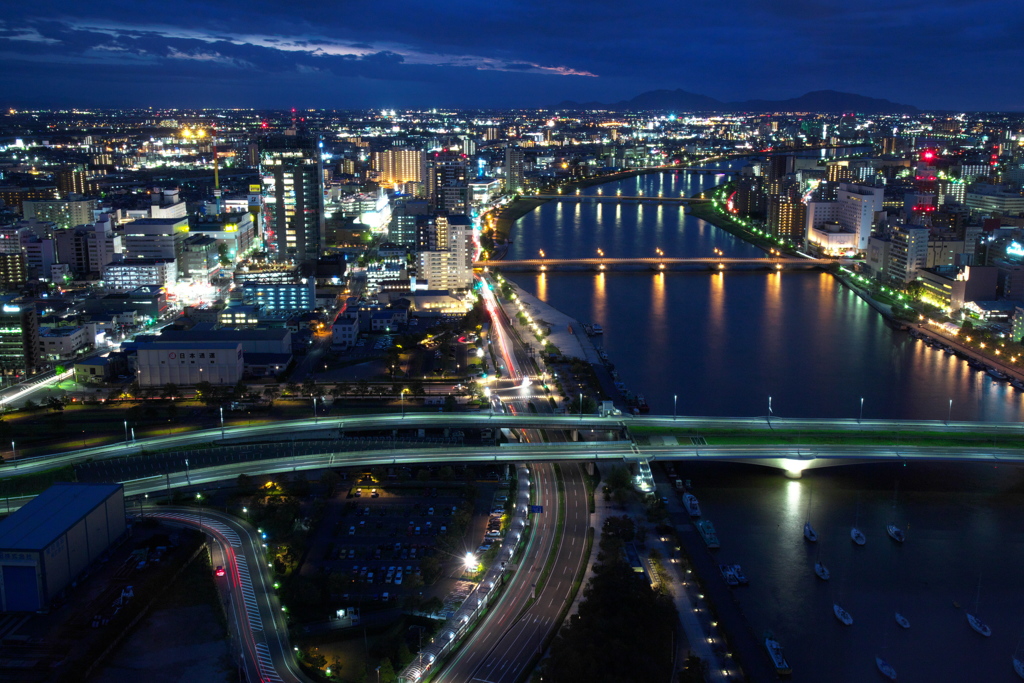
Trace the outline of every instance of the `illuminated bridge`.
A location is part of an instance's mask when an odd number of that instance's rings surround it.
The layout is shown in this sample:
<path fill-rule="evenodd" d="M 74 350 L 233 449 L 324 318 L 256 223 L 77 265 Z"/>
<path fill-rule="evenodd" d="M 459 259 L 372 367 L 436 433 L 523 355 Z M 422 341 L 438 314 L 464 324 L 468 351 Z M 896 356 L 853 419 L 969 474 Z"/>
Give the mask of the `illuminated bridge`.
<path fill-rule="evenodd" d="M 630 196 L 614 194 L 601 194 L 597 195 L 587 194 L 555 194 L 553 195 L 532 195 L 527 198 L 560 201 L 597 201 L 621 203 L 685 204 L 705 203 L 711 201 L 710 199 L 690 197 L 653 196 Z"/>
<path fill-rule="evenodd" d="M 834 265 L 849 265 L 854 262 L 844 259 L 824 259 L 788 257 L 762 258 L 708 257 L 682 258 L 657 256 L 653 257 L 625 258 L 596 257 L 568 259 L 544 258 L 478 261 L 474 263 L 474 268 L 530 272 L 561 270 L 593 270 L 602 271 L 632 269 L 645 269 L 658 271 L 691 269 L 716 271 L 728 269 L 767 270 L 830 268 Z"/>

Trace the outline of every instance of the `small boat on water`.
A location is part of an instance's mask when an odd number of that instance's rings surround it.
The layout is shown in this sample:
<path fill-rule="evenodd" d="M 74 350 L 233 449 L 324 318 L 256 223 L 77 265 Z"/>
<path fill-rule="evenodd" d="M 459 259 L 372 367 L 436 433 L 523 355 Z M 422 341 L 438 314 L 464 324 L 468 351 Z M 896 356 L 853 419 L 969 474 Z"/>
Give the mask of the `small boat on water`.
<path fill-rule="evenodd" d="M 895 619 L 898 625 L 905 629 L 910 629 L 910 623 L 908 619 L 903 615 L 899 612 L 895 612 Z"/>
<path fill-rule="evenodd" d="M 897 674 L 894 668 L 890 664 L 880 657 L 876 656 L 875 661 L 876 661 L 876 665 L 881 674 L 890 680 L 897 680 Z"/>
<path fill-rule="evenodd" d="M 594 336 L 603 334 L 603 329 L 601 325 L 595 323 L 591 327 Z"/>
<path fill-rule="evenodd" d="M 1017 379 L 1011 379 L 1009 384 L 1015 388 L 1015 389 L 1019 390 L 1024 391 L 1024 383 Z"/>
<path fill-rule="evenodd" d="M 708 548 L 719 548 L 720 544 L 714 527 L 710 520 L 705 519 L 696 524 L 697 529 Z"/>
<path fill-rule="evenodd" d="M 803 533 L 806 540 L 810 542 L 817 542 L 818 536 L 809 521 L 805 523 L 803 529 Z"/>
<path fill-rule="evenodd" d="M 701 511 L 698 499 L 691 493 L 685 493 L 683 497 L 684 506 L 685 506 L 690 516 L 695 518 L 701 516 Z"/>
<path fill-rule="evenodd" d="M 845 625 L 848 626 L 852 625 L 853 621 L 852 616 L 838 604 L 834 602 L 833 607 L 833 612 L 837 619 Z"/>
<path fill-rule="evenodd" d="M 792 674 L 792 669 L 788 662 L 785 658 L 782 647 L 774 638 L 770 631 L 765 637 L 764 644 L 778 675 L 788 675 Z"/>
<path fill-rule="evenodd" d="M 851 540 L 856 544 L 860 546 L 865 545 L 866 541 L 866 536 L 856 527 L 852 527 L 850 532 Z"/>
<path fill-rule="evenodd" d="M 731 565 L 733 573 L 738 581 L 741 585 L 745 585 L 749 584 L 749 581 L 745 575 L 742 570 L 741 565 L 737 564 Z"/>
<path fill-rule="evenodd" d="M 827 581 L 830 579 L 830 573 L 826 566 L 818 560 L 814 566 L 814 570 L 816 575 L 822 580 Z"/>
<path fill-rule="evenodd" d="M 739 582 L 732 567 L 732 565 L 720 564 L 719 568 L 722 575 L 727 584 L 732 587 L 739 585 Z"/>
<path fill-rule="evenodd" d="M 899 543 L 903 543 L 905 539 L 904 532 L 898 527 L 894 524 L 888 524 L 886 528 L 888 535 L 895 541 Z"/>
<path fill-rule="evenodd" d="M 998 381 L 1004 381 L 1008 379 L 1007 375 L 991 367 L 987 367 L 986 372 L 994 379 Z"/>
<path fill-rule="evenodd" d="M 1024 679 L 1024 660 L 1015 655 L 1013 658 L 1013 663 L 1014 669 L 1017 674 L 1020 678 Z"/>
<path fill-rule="evenodd" d="M 990 627 L 979 618 L 967 612 L 966 616 L 970 626 L 973 629 L 980 634 L 986 637 L 991 636 L 992 632 Z"/>

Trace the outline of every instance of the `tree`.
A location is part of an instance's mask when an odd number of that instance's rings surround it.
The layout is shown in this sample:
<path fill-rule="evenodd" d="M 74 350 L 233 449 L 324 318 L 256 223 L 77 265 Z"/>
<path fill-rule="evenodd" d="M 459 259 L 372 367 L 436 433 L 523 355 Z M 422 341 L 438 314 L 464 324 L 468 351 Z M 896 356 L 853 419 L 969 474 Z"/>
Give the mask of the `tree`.
<path fill-rule="evenodd" d="M 212 384 L 207 381 L 202 381 L 195 384 L 196 398 L 197 398 L 207 404 L 212 401 L 214 394 L 214 389 Z"/>
<path fill-rule="evenodd" d="M 173 383 L 168 383 L 163 386 L 162 393 L 163 397 L 173 400 L 180 397 L 181 393 L 179 388 L 177 384 Z"/>
<path fill-rule="evenodd" d="M 436 596 L 432 596 L 423 603 L 421 607 L 422 611 L 429 615 L 439 614 L 444 607 L 444 603 Z"/>
<path fill-rule="evenodd" d="M 65 407 L 64 401 L 62 399 L 55 397 L 49 397 L 45 403 L 47 408 L 54 412 L 62 412 Z"/>
<path fill-rule="evenodd" d="M 66 368 L 63 364 L 58 364 L 54 369 L 55 375 L 58 376 L 58 377 L 66 372 Z"/>
<path fill-rule="evenodd" d="M 335 472 L 331 470 L 326 470 L 321 474 L 320 483 L 325 489 L 327 497 L 331 497 L 334 494 L 341 482 L 341 477 Z"/>
<path fill-rule="evenodd" d="M 263 390 L 263 396 L 269 400 L 267 401 L 273 402 L 276 398 L 280 396 L 281 390 L 279 385 L 267 385 Z"/>
<path fill-rule="evenodd" d="M 457 405 L 457 399 L 452 395 L 450 394 L 445 397 L 444 408 L 444 412 L 455 412 Z"/>
<path fill-rule="evenodd" d="M 313 396 L 317 386 L 315 381 L 312 377 L 308 377 L 303 381 L 301 389 L 302 393 L 306 395 Z"/>
<path fill-rule="evenodd" d="M 388 658 L 384 658 L 377 670 L 381 683 L 394 683 L 397 679 L 391 660 Z"/>
<path fill-rule="evenodd" d="M 233 388 L 233 397 L 237 400 L 244 399 L 245 395 L 249 393 L 249 388 L 240 378 Z"/>
<path fill-rule="evenodd" d="M 236 485 L 240 494 L 245 495 L 250 495 L 256 491 L 255 484 L 251 476 L 243 473 L 238 475 L 236 479 Z"/>
<path fill-rule="evenodd" d="M 298 395 L 300 391 L 300 387 L 297 383 L 293 382 L 289 382 L 285 387 L 285 393 L 290 396 Z"/>

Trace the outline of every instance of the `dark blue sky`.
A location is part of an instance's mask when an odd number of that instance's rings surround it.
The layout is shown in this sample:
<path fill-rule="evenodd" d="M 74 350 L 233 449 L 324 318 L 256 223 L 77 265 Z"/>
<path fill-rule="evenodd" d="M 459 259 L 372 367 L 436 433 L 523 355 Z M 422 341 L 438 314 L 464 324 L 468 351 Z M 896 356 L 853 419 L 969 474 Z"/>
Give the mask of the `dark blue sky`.
<path fill-rule="evenodd" d="M 147 0 L 8 0 L 0 17 L 0 104 L 9 106 L 306 107 L 526 107 L 556 104 L 563 99 L 617 101 L 654 88 L 681 88 L 727 101 L 754 98 L 785 99 L 816 89 L 837 89 L 929 108 L 1024 110 L 1024 2 L 1017 0 L 647 0 L 631 3 L 618 0 L 391 0 L 184 0 L 171 2 Z"/>

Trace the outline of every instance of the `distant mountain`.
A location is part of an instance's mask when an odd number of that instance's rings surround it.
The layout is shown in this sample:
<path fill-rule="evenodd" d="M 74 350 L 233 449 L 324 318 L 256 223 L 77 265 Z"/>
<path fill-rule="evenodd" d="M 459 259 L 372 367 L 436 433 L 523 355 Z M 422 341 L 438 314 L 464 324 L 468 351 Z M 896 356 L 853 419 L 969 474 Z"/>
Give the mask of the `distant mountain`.
<path fill-rule="evenodd" d="M 729 108 L 734 111 L 768 112 L 781 111 L 802 111 L 832 113 L 856 112 L 871 113 L 915 113 L 919 111 L 917 107 L 910 105 L 895 103 L 885 99 L 873 98 L 851 93 L 845 93 L 832 90 L 822 90 L 807 93 L 799 97 L 781 101 L 763 100 L 730 103 Z"/>
<path fill-rule="evenodd" d="M 789 100 L 754 100 L 726 103 L 707 96 L 676 89 L 648 91 L 628 100 L 610 104 L 596 102 L 582 103 L 564 101 L 558 105 L 557 109 L 604 109 L 637 111 L 641 110 L 763 112 L 808 111 L 830 113 L 859 112 L 870 113 L 914 113 L 919 111 L 916 107 L 887 100 L 829 90 L 815 91 Z"/>

